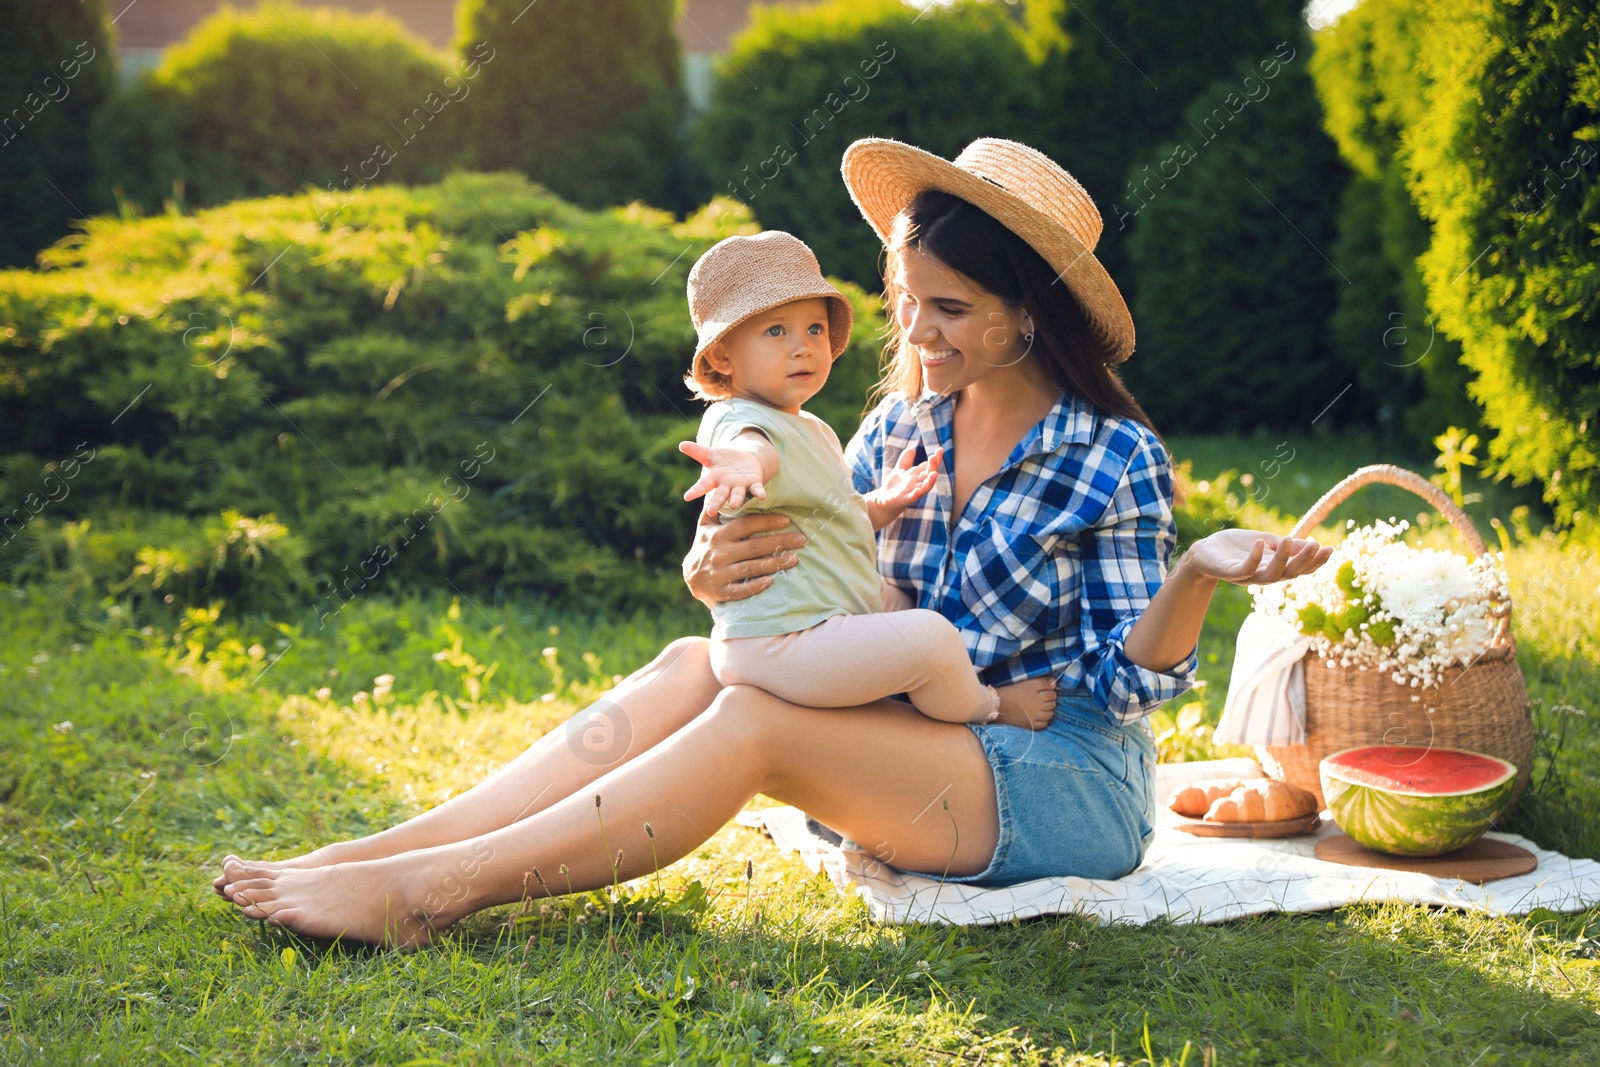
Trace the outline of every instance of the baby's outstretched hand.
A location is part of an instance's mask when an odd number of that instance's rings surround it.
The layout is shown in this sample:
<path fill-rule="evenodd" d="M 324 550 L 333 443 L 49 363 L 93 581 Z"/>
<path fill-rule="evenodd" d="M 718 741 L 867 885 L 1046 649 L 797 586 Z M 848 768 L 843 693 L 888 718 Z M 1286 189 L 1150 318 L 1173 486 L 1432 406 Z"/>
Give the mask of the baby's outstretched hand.
<path fill-rule="evenodd" d="M 731 447 L 706 447 L 690 440 L 679 444 L 680 451 L 704 465 L 700 477 L 683 496 L 686 501 L 705 496 L 703 508 L 706 513 L 716 513 L 726 504 L 738 510 L 745 502 L 748 496 L 763 500 L 767 499 L 761 460 L 751 452 Z"/>
<path fill-rule="evenodd" d="M 912 445 L 903 450 L 894 467 L 886 476 L 882 486 L 865 495 L 870 508 L 877 512 L 874 525 L 878 528 L 897 517 L 899 513 L 930 491 L 935 484 L 943 454 L 943 448 L 937 448 L 921 463 L 915 462 L 916 445 Z"/>

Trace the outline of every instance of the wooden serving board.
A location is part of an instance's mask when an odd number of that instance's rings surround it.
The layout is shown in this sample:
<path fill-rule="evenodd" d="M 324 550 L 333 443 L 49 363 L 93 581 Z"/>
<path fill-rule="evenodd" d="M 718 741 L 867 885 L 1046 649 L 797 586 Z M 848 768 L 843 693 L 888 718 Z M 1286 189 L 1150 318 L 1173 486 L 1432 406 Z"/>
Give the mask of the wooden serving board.
<path fill-rule="evenodd" d="M 1537 868 L 1537 859 L 1530 851 L 1508 842 L 1482 837 L 1459 850 L 1434 857 L 1397 856 L 1370 850 L 1352 840 L 1347 834 L 1339 833 L 1317 841 L 1314 851 L 1316 858 L 1345 865 L 1421 873 L 1437 878 L 1457 879 L 1478 884 L 1529 872 Z"/>
<path fill-rule="evenodd" d="M 1300 818 L 1276 821 L 1244 822 L 1219 822 L 1174 815 L 1175 828 L 1197 836 L 1212 837 L 1277 838 L 1309 834 L 1316 831 L 1321 813 L 1313 813 Z"/>

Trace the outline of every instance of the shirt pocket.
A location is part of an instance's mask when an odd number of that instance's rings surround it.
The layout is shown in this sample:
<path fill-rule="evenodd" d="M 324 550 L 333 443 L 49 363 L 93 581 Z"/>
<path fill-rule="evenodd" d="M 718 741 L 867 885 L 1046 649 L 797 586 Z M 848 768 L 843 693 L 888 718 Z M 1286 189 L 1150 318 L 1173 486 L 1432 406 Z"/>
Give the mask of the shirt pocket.
<path fill-rule="evenodd" d="M 1043 638 L 1060 627 L 1061 618 L 1061 583 L 1054 551 L 1062 538 L 1060 534 L 1032 534 L 1026 527 L 1012 527 L 991 517 L 985 519 L 962 565 L 961 599 L 987 634 L 1020 646 Z"/>

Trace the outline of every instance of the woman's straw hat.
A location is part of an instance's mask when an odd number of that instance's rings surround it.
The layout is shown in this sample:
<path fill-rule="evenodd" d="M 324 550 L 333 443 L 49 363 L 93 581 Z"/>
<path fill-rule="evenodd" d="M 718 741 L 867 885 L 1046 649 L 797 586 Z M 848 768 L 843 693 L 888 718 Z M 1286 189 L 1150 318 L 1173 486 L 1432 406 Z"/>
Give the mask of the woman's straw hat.
<path fill-rule="evenodd" d="M 755 236 L 731 236 L 714 245 L 695 264 L 688 277 L 688 295 L 691 317 L 698 334 L 696 361 L 708 347 L 737 325 L 766 310 L 796 300 L 821 297 L 828 301 L 829 337 L 833 358 L 837 358 L 847 345 L 853 324 L 853 310 L 848 300 L 823 277 L 816 256 L 803 241 L 784 231 L 767 231 Z"/>
<path fill-rule="evenodd" d="M 1071 175 L 1038 150 L 1013 141 L 987 137 L 971 142 L 953 162 L 893 139 L 869 138 L 853 142 L 844 154 L 841 170 L 850 194 L 881 240 L 888 241 L 894 218 L 923 190 L 939 190 L 960 197 L 993 217 L 1038 251 L 1081 304 L 1113 364 L 1128 359 L 1136 343 L 1132 319 L 1121 293 L 1093 252 L 1102 230 L 1102 216 L 1085 190 Z"/>

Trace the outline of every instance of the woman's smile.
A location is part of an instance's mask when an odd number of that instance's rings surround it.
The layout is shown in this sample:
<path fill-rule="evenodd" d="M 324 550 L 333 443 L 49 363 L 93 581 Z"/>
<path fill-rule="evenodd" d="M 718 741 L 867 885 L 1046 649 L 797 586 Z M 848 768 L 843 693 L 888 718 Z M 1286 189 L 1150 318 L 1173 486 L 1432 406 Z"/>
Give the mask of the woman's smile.
<path fill-rule="evenodd" d="M 955 359 L 959 354 L 958 350 L 952 348 L 932 349 L 920 348 L 919 353 L 920 361 L 925 368 L 931 368 L 941 366 Z"/>

